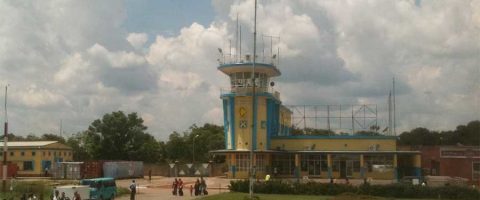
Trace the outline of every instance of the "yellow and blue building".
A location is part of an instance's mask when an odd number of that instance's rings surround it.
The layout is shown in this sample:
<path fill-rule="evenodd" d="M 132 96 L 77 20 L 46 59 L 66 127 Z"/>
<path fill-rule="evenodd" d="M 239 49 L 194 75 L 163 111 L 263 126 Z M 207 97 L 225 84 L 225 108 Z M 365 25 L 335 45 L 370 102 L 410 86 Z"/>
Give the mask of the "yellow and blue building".
<path fill-rule="evenodd" d="M 73 159 L 73 153 L 72 148 L 68 146 L 57 141 L 10 141 L 6 143 L 8 147 L 7 154 L 7 161 L 12 164 L 14 164 L 18 167 L 17 176 L 43 176 L 46 169 L 50 175 L 52 173 L 52 169 L 56 163 L 72 161 Z M 3 147 L 2 152 L 3 154 Z"/>
<path fill-rule="evenodd" d="M 263 178 L 267 173 L 278 177 L 295 178 L 307 177 L 312 178 L 349 178 L 398 179 L 404 176 L 420 176 L 421 159 L 419 151 L 402 151 L 397 149 L 396 136 L 368 136 L 346 135 L 321 136 L 305 135 L 292 135 L 290 132 L 292 128 L 292 112 L 282 104 L 279 93 L 273 90 L 271 79 L 281 75 L 280 70 L 272 63 L 256 63 L 255 74 L 252 74 L 252 63 L 247 55 L 242 61 L 226 63 L 222 62 L 218 69 L 230 78 L 230 88 L 221 92 L 221 99 L 223 104 L 225 144 L 226 149 L 212 151 L 213 154 L 226 156 L 226 163 L 229 169 L 227 174 L 228 178 L 248 178 L 250 166 L 250 151 L 253 147 L 254 153 L 253 164 L 257 178 Z M 255 96 L 253 92 L 252 75 L 255 75 Z"/>

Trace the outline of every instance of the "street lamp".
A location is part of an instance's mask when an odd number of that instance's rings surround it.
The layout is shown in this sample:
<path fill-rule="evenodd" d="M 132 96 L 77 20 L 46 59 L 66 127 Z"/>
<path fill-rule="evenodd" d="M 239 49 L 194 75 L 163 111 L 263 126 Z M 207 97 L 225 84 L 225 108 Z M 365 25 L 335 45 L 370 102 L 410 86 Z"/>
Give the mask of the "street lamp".
<path fill-rule="evenodd" d="M 195 135 L 193 138 L 193 151 L 192 149 L 193 155 L 192 164 L 194 164 L 195 160 L 195 138 L 196 138 L 200 135 Z"/>

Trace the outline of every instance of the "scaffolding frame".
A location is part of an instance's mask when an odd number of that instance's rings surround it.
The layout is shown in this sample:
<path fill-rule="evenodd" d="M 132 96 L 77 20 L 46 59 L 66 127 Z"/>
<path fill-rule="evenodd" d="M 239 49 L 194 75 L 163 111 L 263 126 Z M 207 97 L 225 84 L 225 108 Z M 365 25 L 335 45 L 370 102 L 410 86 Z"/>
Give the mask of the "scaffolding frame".
<path fill-rule="evenodd" d="M 378 117 L 377 104 L 358 104 L 356 105 L 286 105 L 292 112 L 291 120 L 292 122 L 292 126 L 305 130 L 307 128 L 322 129 L 334 132 L 347 133 L 354 134 L 359 131 L 372 131 L 377 132 L 379 131 L 378 122 Z M 373 131 L 372 127 L 377 127 Z"/>

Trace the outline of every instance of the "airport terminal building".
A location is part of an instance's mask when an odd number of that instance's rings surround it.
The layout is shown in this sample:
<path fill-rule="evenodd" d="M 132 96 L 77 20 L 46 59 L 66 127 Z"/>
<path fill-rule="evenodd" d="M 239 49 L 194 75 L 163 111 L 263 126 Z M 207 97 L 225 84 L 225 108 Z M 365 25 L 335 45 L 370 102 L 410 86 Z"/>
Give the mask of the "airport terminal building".
<path fill-rule="evenodd" d="M 269 63 L 256 63 L 255 74 L 252 73 L 252 63 L 247 55 L 242 62 L 222 62 L 217 69 L 230 77 L 230 88 L 222 91 L 220 97 L 223 103 L 225 144 L 226 149 L 211 151 L 212 154 L 226 156 L 226 162 L 228 166 L 227 178 L 248 178 L 250 166 L 249 151 L 254 148 L 254 164 L 257 178 L 263 178 L 267 173 L 276 177 L 289 178 L 347 178 L 360 179 L 367 178 L 392 180 L 407 176 L 420 176 L 421 170 L 421 156 L 419 151 L 401 151 L 397 149 L 396 136 L 369 136 L 347 135 L 316 136 L 310 135 L 291 135 L 292 125 L 292 112 L 282 104 L 279 93 L 273 90 L 273 84 L 270 84 L 270 79 L 281 75 L 280 71 L 273 62 Z M 253 94 L 252 74 L 255 77 L 255 102 L 252 102 Z M 252 123 L 255 119 L 255 124 L 252 131 Z M 251 111 L 253 106 L 257 112 Z"/>

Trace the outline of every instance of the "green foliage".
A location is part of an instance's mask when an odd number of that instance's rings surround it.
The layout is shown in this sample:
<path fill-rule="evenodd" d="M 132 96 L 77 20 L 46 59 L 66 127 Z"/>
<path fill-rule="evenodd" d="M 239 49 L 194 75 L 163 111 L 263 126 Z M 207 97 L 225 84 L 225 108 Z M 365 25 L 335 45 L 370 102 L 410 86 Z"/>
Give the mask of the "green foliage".
<path fill-rule="evenodd" d="M 84 139 L 86 135 L 86 132 L 80 132 L 73 135 L 67 139 L 66 144 L 67 145 L 71 147 L 73 152 L 73 159 L 77 161 L 81 161 L 88 160 L 92 159 L 92 158 L 88 153 L 85 147 L 84 143 Z"/>
<path fill-rule="evenodd" d="M 438 132 L 429 130 L 425 128 L 415 128 L 410 131 L 404 132 L 400 135 L 399 143 L 403 145 L 455 145 L 458 143 L 465 145 L 473 145 L 477 146 L 480 145 L 480 121 L 477 120 L 469 122 L 467 125 L 461 125 L 457 126 L 456 130 L 452 131 L 446 131 Z"/>
<path fill-rule="evenodd" d="M 348 193 L 386 197 L 401 198 L 437 198 L 439 197 L 449 199 L 480 199 L 480 191 L 468 187 L 454 186 L 431 187 L 418 185 L 404 184 L 376 185 L 365 184 L 360 186 L 355 186 L 343 184 L 334 184 L 313 182 L 299 183 L 293 183 L 285 181 L 272 180 L 274 181 L 262 182 L 256 182 L 254 186 L 254 191 L 257 193 L 272 194 L 297 194 L 320 195 L 338 195 Z M 231 181 L 229 188 L 231 191 L 238 192 L 248 192 L 249 188 L 249 184 L 248 180 Z"/>
<path fill-rule="evenodd" d="M 182 135 L 177 132 L 173 132 L 169 137 L 169 141 L 165 144 L 165 148 L 167 155 L 168 160 L 173 161 L 178 161 L 191 162 L 193 159 L 193 152 L 195 147 L 195 162 L 207 162 L 211 159 L 209 156 L 208 152 L 212 150 L 225 149 L 223 128 L 224 127 L 206 123 L 201 127 L 196 126 L 195 124 L 190 127 L 188 131 L 184 132 Z M 213 158 L 217 162 L 222 162 L 221 158 Z"/>
<path fill-rule="evenodd" d="M 301 129 L 294 126 L 293 126 L 291 130 L 291 134 L 294 135 L 308 135 L 321 136 L 325 136 L 334 135 L 336 134 L 332 131 L 324 129 L 320 129 L 310 128 Z"/>
<path fill-rule="evenodd" d="M 84 137 L 86 151 L 92 159 L 113 160 L 139 160 L 147 162 L 155 162 L 159 160 L 160 154 L 160 146 L 153 136 L 147 133 L 146 134 L 147 127 L 143 125 L 143 119 L 139 117 L 136 113 L 125 114 L 121 111 L 106 114 L 100 119 L 93 121 L 86 132 Z"/>
<path fill-rule="evenodd" d="M 49 186 L 47 182 L 37 181 L 31 182 L 23 181 L 19 181 L 15 183 L 14 182 L 12 189 L 14 190 L 4 193 L 0 193 L 0 198 L 5 199 L 20 199 L 23 194 L 33 194 L 39 198 L 40 199 L 48 199 L 51 194 L 52 191 L 50 186 Z M 10 185 L 7 185 L 7 188 L 10 188 Z"/>

